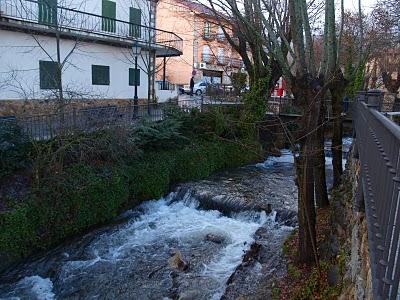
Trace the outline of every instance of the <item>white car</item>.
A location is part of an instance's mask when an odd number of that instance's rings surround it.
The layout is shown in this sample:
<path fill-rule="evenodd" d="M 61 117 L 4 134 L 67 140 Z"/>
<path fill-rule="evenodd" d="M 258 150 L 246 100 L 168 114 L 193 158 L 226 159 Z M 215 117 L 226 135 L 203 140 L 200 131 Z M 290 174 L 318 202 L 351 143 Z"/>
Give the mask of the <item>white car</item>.
<path fill-rule="evenodd" d="M 194 84 L 193 93 L 200 96 L 206 92 L 207 84 L 206 82 L 202 81 L 201 81 Z M 190 93 L 190 85 L 184 85 L 183 89 L 183 93 L 191 94 Z"/>

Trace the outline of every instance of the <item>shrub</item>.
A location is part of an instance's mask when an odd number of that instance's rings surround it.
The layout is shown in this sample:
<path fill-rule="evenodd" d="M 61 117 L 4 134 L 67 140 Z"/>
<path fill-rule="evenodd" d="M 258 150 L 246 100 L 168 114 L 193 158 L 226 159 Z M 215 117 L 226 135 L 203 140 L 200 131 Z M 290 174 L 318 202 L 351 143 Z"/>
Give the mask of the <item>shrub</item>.
<path fill-rule="evenodd" d="M 6 252 L 17 257 L 24 256 L 36 249 L 44 249 L 59 242 L 66 237 L 76 234 L 89 227 L 106 221 L 114 217 L 120 212 L 121 208 L 127 205 L 129 197 L 129 192 L 126 180 L 114 170 L 109 170 L 105 168 L 98 170 L 86 165 L 75 165 L 61 174 L 45 181 L 47 188 L 42 188 L 38 191 L 34 191 L 33 198 L 10 211 L 0 214 L 0 252 Z"/>
<path fill-rule="evenodd" d="M 134 129 L 134 133 L 138 147 L 144 150 L 155 149 L 159 149 L 174 148 L 182 145 L 188 142 L 188 139 L 182 135 L 180 131 L 182 124 L 181 120 L 170 117 L 162 121 L 156 122 L 149 121 L 145 120 L 141 121 Z"/>
<path fill-rule="evenodd" d="M 0 178 L 11 174 L 16 171 L 26 168 L 30 164 L 29 155 L 30 150 L 31 146 L 29 139 L 25 133 L 23 132 L 22 128 L 13 122 L 0 122 Z"/>

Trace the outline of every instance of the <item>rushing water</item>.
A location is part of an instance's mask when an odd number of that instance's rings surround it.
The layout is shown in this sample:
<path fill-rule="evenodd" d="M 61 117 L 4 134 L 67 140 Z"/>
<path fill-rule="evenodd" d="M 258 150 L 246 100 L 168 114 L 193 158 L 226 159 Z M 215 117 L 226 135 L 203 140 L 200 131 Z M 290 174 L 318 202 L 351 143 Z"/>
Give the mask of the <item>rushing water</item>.
<path fill-rule="evenodd" d="M 280 245 L 296 224 L 297 189 L 294 184 L 293 157 L 289 150 L 283 150 L 281 157 L 272 157 L 262 163 L 221 173 L 204 180 L 183 184 L 174 192 L 163 198 L 146 202 L 137 208 L 124 213 L 111 225 L 101 228 L 8 271 L 0 278 L 0 299 L 190 299 L 220 299 L 223 294 L 229 299 L 244 295 L 244 291 L 255 289 L 258 282 L 265 279 L 265 274 L 271 274 L 280 268 Z M 237 267 L 241 264 L 243 255 L 254 241 L 263 246 L 258 261 L 236 273 Z M 185 271 L 177 269 L 169 260 L 178 251 L 189 267 Z M 267 215 L 270 207 L 274 210 Z"/>

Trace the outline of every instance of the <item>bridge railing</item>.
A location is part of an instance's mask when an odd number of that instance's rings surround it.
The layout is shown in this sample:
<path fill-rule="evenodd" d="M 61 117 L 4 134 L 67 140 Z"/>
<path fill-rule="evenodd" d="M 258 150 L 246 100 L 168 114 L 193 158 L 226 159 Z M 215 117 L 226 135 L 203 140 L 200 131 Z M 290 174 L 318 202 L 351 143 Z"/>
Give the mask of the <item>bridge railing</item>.
<path fill-rule="evenodd" d="M 302 111 L 299 105 L 297 104 L 295 99 L 291 97 L 279 97 L 273 96 L 269 98 L 267 105 L 267 112 L 277 115 L 296 116 L 302 116 Z M 352 109 L 353 101 L 349 100 L 343 100 L 342 103 L 342 109 L 343 113 L 342 116 L 346 119 L 352 119 Z M 333 118 L 332 103 L 330 99 L 325 99 L 324 103 L 325 107 L 325 116 L 328 120 Z"/>
<path fill-rule="evenodd" d="M 353 115 L 355 127 L 356 143 L 361 165 L 361 189 L 364 199 L 368 230 L 369 253 L 371 268 L 374 299 L 398 299 L 399 295 L 400 263 L 400 181 L 400 127 L 388 119 L 379 111 L 382 107 L 381 96 L 373 92 L 365 94 L 359 94 L 355 103 Z"/>

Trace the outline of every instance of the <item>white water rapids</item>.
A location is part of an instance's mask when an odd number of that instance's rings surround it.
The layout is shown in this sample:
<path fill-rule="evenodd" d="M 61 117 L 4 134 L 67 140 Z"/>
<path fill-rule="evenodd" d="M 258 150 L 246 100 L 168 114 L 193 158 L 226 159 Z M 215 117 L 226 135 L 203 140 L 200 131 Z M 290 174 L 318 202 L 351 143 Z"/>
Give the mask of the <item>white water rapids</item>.
<path fill-rule="evenodd" d="M 223 294 L 226 281 L 240 263 L 244 252 L 254 240 L 253 235 L 261 225 L 269 223 L 274 227 L 274 213 L 268 216 L 263 212 L 243 212 L 231 217 L 224 216 L 219 211 L 211 210 L 199 210 L 197 201 L 188 196 L 181 201 L 173 201 L 176 193 L 171 193 L 168 197 L 155 201 L 149 201 L 141 205 L 140 209 L 143 213 L 137 218 L 133 212 L 130 219 L 127 223 L 111 233 L 107 232 L 100 235 L 85 250 L 85 259 L 80 260 L 68 259 L 62 263 L 57 274 L 58 280 L 66 284 L 76 282 L 72 279 L 76 276 L 93 272 L 97 272 L 96 265 L 103 263 L 112 264 L 132 258 L 156 245 L 165 245 L 167 249 L 171 240 L 180 249 L 184 249 L 201 241 L 205 240 L 207 233 L 224 238 L 224 246 L 218 249 L 217 253 L 210 253 L 212 259 L 203 265 L 201 272 L 198 276 L 206 277 L 213 282 L 212 286 L 213 290 L 209 293 L 212 299 L 219 299 Z M 53 281 L 49 278 L 43 278 L 37 275 L 31 275 L 23 278 L 13 285 L 12 290 L 2 295 L 2 299 L 57 299 L 56 293 L 53 289 Z M 101 295 L 92 295 L 92 299 L 100 299 Z M 71 255 L 67 252 L 62 253 L 67 258 Z M 165 250 L 171 253 L 171 248 Z"/>

